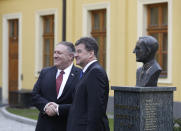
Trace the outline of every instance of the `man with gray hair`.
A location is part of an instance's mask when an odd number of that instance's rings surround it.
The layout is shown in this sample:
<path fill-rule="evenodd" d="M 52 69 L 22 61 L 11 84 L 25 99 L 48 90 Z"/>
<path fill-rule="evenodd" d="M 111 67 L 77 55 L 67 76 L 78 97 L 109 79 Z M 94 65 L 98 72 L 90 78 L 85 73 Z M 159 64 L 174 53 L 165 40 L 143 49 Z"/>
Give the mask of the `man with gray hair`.
<path fill-rule="evenodd" d="M 80 78 L 80 74 L 81 70 L 73 65 L 74 56 L 75 50 L 75 48 L 73 44 L 69 42 L 61 42 L 56 45 L 54 52 L 54 65 L 55 66 L 42 69 L 42 70 L 38 79 L 34 86 L 32 93 L 32 97 L 33 103 L 38 109 L 40 111 L 36 128 L 36 131 L 66 131 L 67 118 L 70 106 L 72 104 L 73 98 L 73 94 L 75 87 L 75 86 L 78 82 Z"/>

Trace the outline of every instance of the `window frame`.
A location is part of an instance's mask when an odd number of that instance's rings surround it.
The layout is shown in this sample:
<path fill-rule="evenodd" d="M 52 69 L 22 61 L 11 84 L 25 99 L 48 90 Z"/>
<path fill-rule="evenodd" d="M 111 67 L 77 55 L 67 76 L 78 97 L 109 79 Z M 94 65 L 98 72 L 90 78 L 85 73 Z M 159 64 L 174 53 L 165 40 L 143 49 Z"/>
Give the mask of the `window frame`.
<path fill-rule="evenodd" d="M 106 13 L 106 9 L 101 9 L 97 10 L 94 10 L 90 11 L 91 15 L 91 34 L 95 39 L 96 37 L 99 38 L 100 41 L 98 41 L 100 45 L 99 46 L 100 48 L 99 49 L 98 58 L 100 63 L 104 68 L 105 70 L 106 68 L 106 45 L 103 45 L 107 43 L 104 43 L 104 41 L 106 38 L 106 28 L 104 28 L 105 21 L 103 20 L 105 20 L 104 16 L 107 12 Z M 99 25 L 100 28 L 97 30 L 94 29 L 95 21 L 94 22 L 95 17 L 94 19 L 94 14 L 98 14 L 99 18 L 100 18 Z"/>
<path fill-rule="evenodd" d="M 172 10 L 172 0 L 138 0 L 137 9 L 137 38 L 138 38 L 147 34 L 146 30 L 147 26 L 147 13 L 146 6 L 149 4 L 151 4 L 163 3 L 167 2 L 168 4 L 168 62 L 167 60 L 168 71 L 167 78 L 159 78 L 158 83 L 163 84 L 171 84 L 172 82 L 172 15 L 173 17 Z M 141 63 L 137 63 L 137 67 L 140 67 L 142 65 Z"/>
<path fill-rule="evenodd" d="M 100 2 L 98 3 L 84 4 L 82 7 L 82 15 L 83 13 L 82 18 L 82 36 L 91 36 L 90 31 L 91 33 L 91 16 L 90 12 L 91 10 L 106 9 L 107 13 L 106 24 L 107 33 L 106 31 L 106 44 L 107 42 L 106 47 L 106 69 L 105 69 L 109 77 L 110 73 L 110 66 L 111 68 L 110 59 L 110 49 L 111 45 L 110 44 L 111 39 L 110 35 L 111 36 L 110 32 L 111 32 L 110 28 L 111 22 L 111 12 L 110 8 L 111 6 L 110 2 Z"/>
<path fill-rule="evenodd" d="M 40 72 L 43 67 L 43 53 L 42 55 L 43 49 L 43 37 L 42 39 L 43 31 L 43 23 L 42 16 L 49 15 L 54 15 L 54 48 L 55 46 L 58 41 L 58 9 L 56 8 L 54 8 L 52 9 L 39 10 L 36 12 L 35 19 L 36 17 L 35 22 L 35 52 L 36 50 L 35 55 L 35 77 L 38 77 Z"/>
<path fill-rule="evenodd" d="M 158 57 L 157 60 L 162 68 L 162 71 L 160 75 L 161 78 L 165 78 L 167 77 L 168 67 L 167 65 L 166 70 L 165 72 L 163 69 L 164 54 L 165 55 L 167 55 L 167 60 L 165 61 L 168 61 L 168 48 L 167 49 L 166 51 L 161 50 L 163 49 L 163 34 L 166 33 L 168 37 L 168 19 L 167 21 L 167 25 L 163 25 L 162 22 L 163 24 L 163 14 L 162 16 L 163 7 L 167 6 L 167 10 L 168 8 L 168 3 L 159 3 L 157 4 L 151 4 L 147 5 L 147 34 L 150 35 L 154 34 L 158 34 L 158 38 L 159 48 L 157 52 Z M 158 8 L 158 25 L 151 25 L 151 8 L 153 8 L 156 7 Z M 168 47 L 168 45 L 166 46 Z"/>
<path fill-rule="evenodd" d="M 43 36 L 42 34 L 43 40 L 43 53 L 42 51 L 43 55 L 43 67 L 46 67 L 46 61 L 47 63 L 46 58 L 48 56 L 49 56 L 49 66 L 53 66 L 53 60 L 54 44 L 54 15 L 44 15 L 46 16 L 42 16 L 43 20 Z M 49 53 L 47 54 L 45 50 L 46 50 L 45 43 L 46 40 L 50 40 L 50 46 Z M 49 29 L 50 27 L 50 32 L 46 32 L 46 26 L 45 22 L 47 18 L 48 19 L 50 20 L 50 24 Z"/>

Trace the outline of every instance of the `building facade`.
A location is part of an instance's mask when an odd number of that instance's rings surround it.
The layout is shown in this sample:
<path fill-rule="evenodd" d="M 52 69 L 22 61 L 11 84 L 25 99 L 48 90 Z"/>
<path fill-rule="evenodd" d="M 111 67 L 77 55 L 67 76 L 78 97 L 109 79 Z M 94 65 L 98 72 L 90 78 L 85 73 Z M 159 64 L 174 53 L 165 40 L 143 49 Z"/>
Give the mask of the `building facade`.
<path fill-rule="evenodd" d="M 159 45 L 159 50 L 156 56 L 163 70 L 158 82 L 158 86 L 173 86 L 177 87 L 177 91 L 174 94 L 174 102 L 181 102 L 181 72 L 180 68 L 181 62 L 180 58 L 181 52 L 181 47 L 179 43 L 181 34 L 181 17 L 179 17 L 179 13 L 181 10 L 181 0 L 53 0 L 33 0 L 29 1 L 21 0 L 0 0 L 0 48 L 1 52 L 0 57 L 0 84 L 2 91 L 2 99 L 4 103 L 7 103 L 9 98 L 9 92 L 23 90 L 31 90 L 42 68 L 53 64 L 53 50 L 55 45 L 60 41 L 65 40 L 73 42 L 83 36 L 92 36 L 98 41 L 100 48 L 98 58 L 101 64 L 105 69 L 108 74 L 111 86 L 132 86 L 136 84 L 136 69 L 141 65 L 136 62 L 135 55 L 132 53 L 137 41 L 140 36 L 151 35 L 158 39 Z M 110 96 L 113 96 L 113 91 L 110 90 Z"/>

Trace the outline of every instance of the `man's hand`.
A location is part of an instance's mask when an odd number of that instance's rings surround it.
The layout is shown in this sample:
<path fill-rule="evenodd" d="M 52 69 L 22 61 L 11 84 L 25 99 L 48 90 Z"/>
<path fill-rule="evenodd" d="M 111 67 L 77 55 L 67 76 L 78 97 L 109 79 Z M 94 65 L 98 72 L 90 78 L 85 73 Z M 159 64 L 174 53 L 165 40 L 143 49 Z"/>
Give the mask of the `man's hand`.
<path fill-rule="evenodd" d="M 56 116 L 54 115 L 58 114 L 58 104 L 57 104 L 54 102 L 49 102 L 45 107 L 45 113 L 49 116 Z"/>

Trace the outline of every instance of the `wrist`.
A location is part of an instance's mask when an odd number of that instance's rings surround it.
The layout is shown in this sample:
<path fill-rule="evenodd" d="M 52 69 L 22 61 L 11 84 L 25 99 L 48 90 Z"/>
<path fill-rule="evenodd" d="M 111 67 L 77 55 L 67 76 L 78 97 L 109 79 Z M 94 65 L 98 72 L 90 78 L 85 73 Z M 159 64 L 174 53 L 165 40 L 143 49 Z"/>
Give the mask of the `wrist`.
<path fill-rule="evenodd" d="M 59 105 L 57 103 L 56 112 L 59 117 Z"/>

